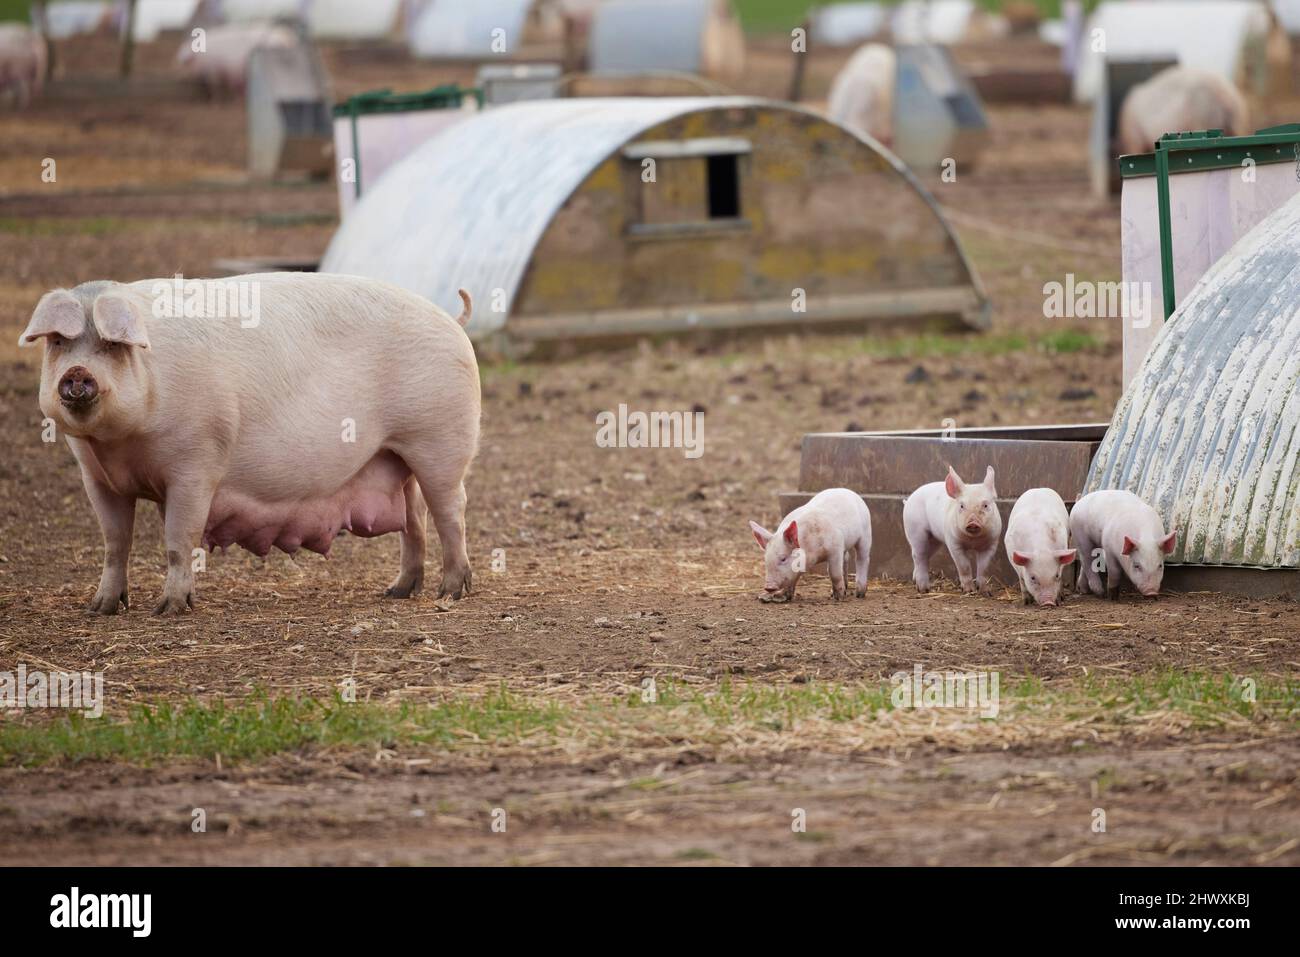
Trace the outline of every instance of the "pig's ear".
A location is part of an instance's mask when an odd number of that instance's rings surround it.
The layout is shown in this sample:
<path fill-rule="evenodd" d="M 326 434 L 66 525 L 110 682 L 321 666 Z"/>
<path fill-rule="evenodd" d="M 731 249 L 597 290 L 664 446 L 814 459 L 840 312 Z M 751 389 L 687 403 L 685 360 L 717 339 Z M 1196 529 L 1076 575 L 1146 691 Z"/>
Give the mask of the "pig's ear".
<path fill-rule="evenodd" d="M 948 474 L 945 480 L 945 489 L 949 497 L 956 499 L 959 498 L 964 488 L 964 483 L 952 467 L 953 466 L 949 466 Z"/>
<path fill-rule="evenodd" d="M 39 302 L 27 327 L 19 337 L 18 346 L 31 345 L 36 339 L 56 334 L 69 339 L 74 339 L 83 333 L 85 320 L 83 308 L 79 300 L 66 290 L 55 290 L 44 295 Z"/>
<path fill-rule="evenodd" d="M 1176 532 L 1172 532 L 1160 541 L 1160 547 L 1163 553 L 1167 555 L 1174 551 L 1176 544 Z"/>
<path fill-rule="evenodd" d="M 1125 536 L 1123 541 L 1122 552 L 1123 555 L 1128 555 L 1137 548 L 1137 543 L 1133 541 L 1130 537 Z"/>
<path fill-rule="evenodd" d="M 1015 565 L 1022 566 L 1028 565 L 1030 558 L 1026 555 L 1017 551 L 1013 551 L 1012 556 L 1012 560 Z"/>
<path fill-rule="evenodd" d="M 145 327 L 144 316 L 139 304 L 125 296 L 114 293 L 106 293 L 96 298 L 92 312 L 94 324 L 99 334 L 105 341 L 122 343 L 148 350 L 150 346 Z"/>
<path fill-rule="evenodd" d="M 1058 552 L 1057 555 L 1058 562 L 1062 565 L 1068 565 L 1075 561 L 1077 557 L 1077 549 L 1069 549 L 1069 550 Z"/>
<path fill-rule="evenodd" d="M 996 498 L 995 473 L 992 466 L 987 466 L 984 484 L 988 490 L 990 495 Z"/>
<path fill-rule="evenodd" d="M 768 542 L 772 539 L 773 534 L 757 523 L 750 520 L 749 525 L 760 548 L 765 549 Z"/>
<path fill-rule="evenodd" d="M 792 520 L 787 526 L 784 532 L 784 540 L 793 548 L 799 548 L 797 522 Z"/>

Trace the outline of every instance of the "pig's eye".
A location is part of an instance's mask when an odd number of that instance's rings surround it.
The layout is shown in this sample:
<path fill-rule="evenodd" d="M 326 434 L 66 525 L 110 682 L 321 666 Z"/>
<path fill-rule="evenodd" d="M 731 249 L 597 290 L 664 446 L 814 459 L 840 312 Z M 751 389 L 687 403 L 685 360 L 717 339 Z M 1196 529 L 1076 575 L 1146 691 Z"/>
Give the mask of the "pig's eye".
<path fill-rule="evenodd" d="M 1035 575 L 1031 575 L 1031 579 L 1032 583 L 1037 584 L 1039 583 L 1039 578 Z"/>
<path fill-rule="evenodd" d="M 49 347 L 56 347 L 62 345 L 62 337 L 56 334 L 49 336 L 47 340 Z"/>
<path fill-rule="evenodd" d="M 1135 561 L 1133 564 L 1134 571 L 1141 571 L 1142 569 L 1141 564 Z"/>

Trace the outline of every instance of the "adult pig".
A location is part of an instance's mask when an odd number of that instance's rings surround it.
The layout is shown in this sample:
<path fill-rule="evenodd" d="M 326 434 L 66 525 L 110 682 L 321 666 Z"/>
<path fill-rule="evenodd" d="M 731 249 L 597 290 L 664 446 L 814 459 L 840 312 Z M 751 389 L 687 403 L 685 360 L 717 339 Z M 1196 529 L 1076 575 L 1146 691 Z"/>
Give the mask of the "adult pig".
<path fill-rule="evenodd" d="M 442 544 L 443 571 L 439 594 L 459 597 L 470 589 L 471 573 L 466 550 L 464 477 L 477 448 L 481 394 L 474 352 L 463 328 L 472 307 L 466 292 L 460 323 L 422 297 L 378 281 L 335 275 L 281 273 L 208 280 L 94 281 L 41 298 L 19 344 L 45 340 L 39 407 L 67 438 L 103 532 L 105 551 L 102 578 L 88 610 L 111 615 L 127 603 L 127 569 L 136 500 L 159 502 L 164 524 L 168 573 L 155 613 L 179 613 L 193 606 L 192 552 L 201 544 L 208 548 L 238 544 L 261 556 L 274 546 L 291 553 L 302 547 L 325 554 L 341 528 L 362 537 L 401 532 L 401 568 L 387 595 L 407 598 L 423 586 L 427 505 Z"/>
<path fill-rule="evenodd" d="M 1251 132 L 1248 107 L 1239 91 L 1227 80 L 1217 74 L 1186 67 L 1169 67 L 1132 89 L 1124 99 L 1118 123 L 1121 154 L 1150 153 L 1155 141 L 1164 133 L 1190 130 L 1221 129 L 1228 135 L 1244 135 Z"/>

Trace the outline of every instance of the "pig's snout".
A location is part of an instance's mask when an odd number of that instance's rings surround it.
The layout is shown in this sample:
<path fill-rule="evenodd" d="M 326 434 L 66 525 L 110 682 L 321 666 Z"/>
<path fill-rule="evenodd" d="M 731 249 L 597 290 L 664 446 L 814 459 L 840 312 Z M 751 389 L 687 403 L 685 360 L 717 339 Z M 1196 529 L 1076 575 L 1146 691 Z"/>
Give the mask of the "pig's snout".
<path fill-rule="evenodd" d="M 98 383 L 86 367 L 76 366 L 67 371 L 60 380 L 58 387 L 58 394 L 63 404 L 73 408 L 84 408 L 94 401 L 99 392 Z"/>

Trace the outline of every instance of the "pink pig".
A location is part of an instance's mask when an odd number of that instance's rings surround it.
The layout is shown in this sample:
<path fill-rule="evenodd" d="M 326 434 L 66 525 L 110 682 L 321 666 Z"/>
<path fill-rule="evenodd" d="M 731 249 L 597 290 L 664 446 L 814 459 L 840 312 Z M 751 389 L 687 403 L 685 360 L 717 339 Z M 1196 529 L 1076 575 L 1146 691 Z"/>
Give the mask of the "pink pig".
<path fill-rule="evenodd" d="M 137 499 L 156 501 L 163 516 L 168 573 L 155 613 L 180 613 L 193 606 L 192 552 L 198 547 L 239 544 L 261 556 L 275 546 L 291 553 L 302 547 L 325 554 L 341 528 L 363 537 L 401 531 L 401 571 L 386 593 L 397 598 L 415 594 L 424 582 L 426 504 L 442 543 L 443 573 L 439 593 L 460 597 L 472 583 L 465 538 L 465 475 L 477 448 L 480 413 L 479 377 L 473 349 L 462 327 L 472 308 L 466 292 L 461 323 L 417 295 L 375 280 L 321 274 L 280 273 L 186 282 L 183 301 L 175 301 L 173 279 L 124 284 L 99 280 L 43 296 L 19 342 L 45 341 L 39 407 L 68 440 L 104 536 L 104 569 L 89 611 L 111 615 L 127 604 L 127 568 Z"/>
<path fill-rule="evenodd" d="M 905 533 L 911 549 L 914 565 L 913 580 L 919 592 L 928 592 L 930 584 L 929 562 L 940 544 L 947 546 L 958 573 L 963 592 L 984 591 L 987 580 L 987 570 L 996 552 L 1003 522 L 997 507 L 994 469 L 989 466 L 982 484 L 966 484 L 950 465 L 946 481 L 929 483 L 918 488 L 905 502 L 903 515 Z"/>
<path fill-rule="evenodd" d="M 1054 606 L 1060 603 L 1063 569 L 1076 559 L 1076 550 L 1068 548 L 1069 522 L 1066 507 L 1059 494 L 1050 488 L 1029 489 L 1018 498 L 1008 518 L 1005 540 L 1006 551 L 1019 579 L 1023 604 Z"/>
<path fill-rule="evenodd" d="M 1070 527 L 1080 554 L 1081 564 L 1077 587 L 1081 593 L 1085 590 L 1117 600 L 1122 582 L 1126 577 L 1144 597 L 1156 597 L 1162 584 L 1165 557 L 1175 551 L 1177 532 L 1165 533 L 1163 523 L 1157 511 L 1132 492 L 1121 490 L 1101 490 L 1086 495 L 1075 504 L 1070 516 Z M 1103 592 L 1100 571 L 1106 572 L 1106 586 Z"/>
<path fill-rule="evenodd" d="M 791 511 L 780 523 L 775 535 L 753 521 L 749 523 L 755 538 L 765 554 L 765 600 L 792 600 L 800 576 L 815 566 L 826 562 L 832 582 L 833 596 L 837 600 L 847 596 L 844 562 L 846 551 L 853 551 L 856 592 L 858 598 L 865 596 L 869 567 L 872 533 L 870 512 L 860 495 L 846 488 L 833 488 L 817 493 L 808 503 Z"/>

